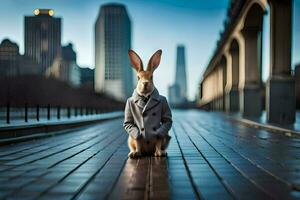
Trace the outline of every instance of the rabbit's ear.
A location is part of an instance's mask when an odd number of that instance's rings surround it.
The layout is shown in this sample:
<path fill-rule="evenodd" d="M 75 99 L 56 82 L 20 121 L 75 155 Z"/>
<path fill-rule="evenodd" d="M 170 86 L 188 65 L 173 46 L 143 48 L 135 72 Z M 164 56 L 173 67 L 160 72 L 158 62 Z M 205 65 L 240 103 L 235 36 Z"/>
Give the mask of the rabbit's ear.
<path fill-rule="evenodd" d="M 128 53 L 132 67 L 134 67 L 134 68 L 137 72 L 142 71 L 143 71 L 143 66 L 142 61 L 138 55 L 137 53 L 132 50 L 128 50 Z"/>
<path fill-rule="evenodd" d="M 147 68 L 147 71 L 151 71 L 152 72 L 159 66 L 161 58 L 162 52 L 161 48 L 160 50 L 156 51 L 152 56 L 149 61 Z"/>

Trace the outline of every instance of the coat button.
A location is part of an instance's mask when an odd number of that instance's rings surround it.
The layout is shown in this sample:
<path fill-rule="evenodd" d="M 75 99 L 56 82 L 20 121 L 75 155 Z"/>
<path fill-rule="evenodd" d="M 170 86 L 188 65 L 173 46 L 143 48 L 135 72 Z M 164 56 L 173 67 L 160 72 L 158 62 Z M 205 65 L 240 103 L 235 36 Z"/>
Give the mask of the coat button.
<path fill-rule="evenodd" d="M 141 128 L 141 131 L 144 131 L 144 128 Z"/>
<path fill-rule="evenodd" d="M 157 114 L 155 112 L 151 114 L 154 116 Z"/>
<path fill-rule="evenodd" d="M 153 130 L 156 131 L 156 127 L 153 127 Z"/>

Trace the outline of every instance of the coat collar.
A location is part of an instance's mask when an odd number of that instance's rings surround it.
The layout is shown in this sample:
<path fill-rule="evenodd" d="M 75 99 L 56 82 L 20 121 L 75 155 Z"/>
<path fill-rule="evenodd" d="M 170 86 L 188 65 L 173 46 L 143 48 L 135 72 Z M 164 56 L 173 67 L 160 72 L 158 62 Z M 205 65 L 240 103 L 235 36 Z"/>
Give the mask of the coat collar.
<path fill-rule="evenodd" d="M 147 110 L 148 110 L 153 107 L 158 103 L 159 103 L 160 99 L 160 96 L 158 91 L 155 87 L 153 91 L 154 92 L 152 92 L 148 101 L 145 105 L 142 98 L 143 97 L 139 95 L 135 89 L 132 96 L 134 97 L 133 98 L 133 99 L 136 104 L 143 109 L 142 113 L 146 111 Z"/>
<path fill-rule="evenodd" d="M 155 87 L 153 91 L 150 95 L 149 101 L 151 98 L 156 100 L 158 101 L 160 100 L 160 96 L 158 91 Z M 141 96 L 137 93 L 136 89 L 135 89 L 132 96 L 135 103 L 136 102 L 140 100 L 142 100 L 142 96 Z"/>

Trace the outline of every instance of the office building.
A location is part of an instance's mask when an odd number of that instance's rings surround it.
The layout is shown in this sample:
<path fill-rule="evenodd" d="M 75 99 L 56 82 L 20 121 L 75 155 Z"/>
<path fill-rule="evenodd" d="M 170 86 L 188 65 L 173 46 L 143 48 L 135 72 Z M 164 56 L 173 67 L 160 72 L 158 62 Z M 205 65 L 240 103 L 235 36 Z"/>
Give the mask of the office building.
<path fill-rule="evenodd" d="M 29 57 L 24 55 L 20 55 L 19 50 L 19 46 L 15 43 L 9 40 L 10 39 L 5 39 L 1 42 L 0 47 L 0 76 L 3 77 L 11 77 L 25 75 L 36 75 L 41 74 L 41 67 Z"/>
<path fill-rule="evenodd" d="M 55 58 L 60 56 L 61 50 L 61 18 L 57 18 L 53 17 L 54 11 L 50 9 L 35 9 L 34 12 L 34 16 L 25 16 L 25 36 L 24 40 L 25 44 L 24 43 L 25 49 L 25 56 L 26 56 L 32 59 L 40 65 L 42 69 L 42 73 L 45 73 L 50 66 L 52 66 L 53 62 Z"/>
<path fill-rule="evenodd" d="M 187 83 L 186 68 L 185 51 L 185 47 L 182 45 L 178 45 L 177 47 L 176 60 L 176 66 L 175 79 L 174 84 L 169 87 L 169 96 L 170 104 L 175 106 L 177 105 L 181 105 L 187 102 Z"/>
<path fill-rule="evenodd" d="M 8 77 L 17 75 L 19 72 L 19 56 L 20 58 L 19 50 L 19 46 L 15 43 L 13 42 L 8 39 L 4 39 L 1 43 L 0 46 L 0 76 L 5 77 L 3 76 Z"/>
<path fill-rule="evenodd" d="M 118 100 L 124 100 L 132 94 L 133 86 L 133 71 L 129 64 L 128 51 L 131 47 L 131 23 L 125 6 L 121 4 L 117 4 L 108 4 L 101 6 L 99 14 L 95 24 L 95 92 L 104 93 Z"/>

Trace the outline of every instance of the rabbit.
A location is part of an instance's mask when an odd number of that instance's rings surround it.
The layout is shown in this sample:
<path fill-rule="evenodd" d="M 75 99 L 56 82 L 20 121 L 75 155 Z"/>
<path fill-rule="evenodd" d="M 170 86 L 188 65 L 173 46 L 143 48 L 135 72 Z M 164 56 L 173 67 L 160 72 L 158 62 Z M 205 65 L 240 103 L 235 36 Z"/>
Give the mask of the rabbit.
<path fill-rule="evenodd" d="M 146 70 L 144 70 L 142 61 L 136 52 L 129 50 L 128 53 L 132 67 L 135 69 L 138 81 L 135 89 L 131 97 L 128 98 L 126 103 L 123 126 L 129 135 L 128 140 L 128 144 L 130 151 L 128 155 L 129 158 L 136 158 L 144 155 L 155 156 L 167 156 L 166 150 L 171 138 L 168 133 L 172 126 L 172 113 L 165 96 L 160 95 L 153 82 L 153 73 L 160 63 L 162 52 L 162 50 L 159 50 L 154 53 L 150 59 Z"/>

